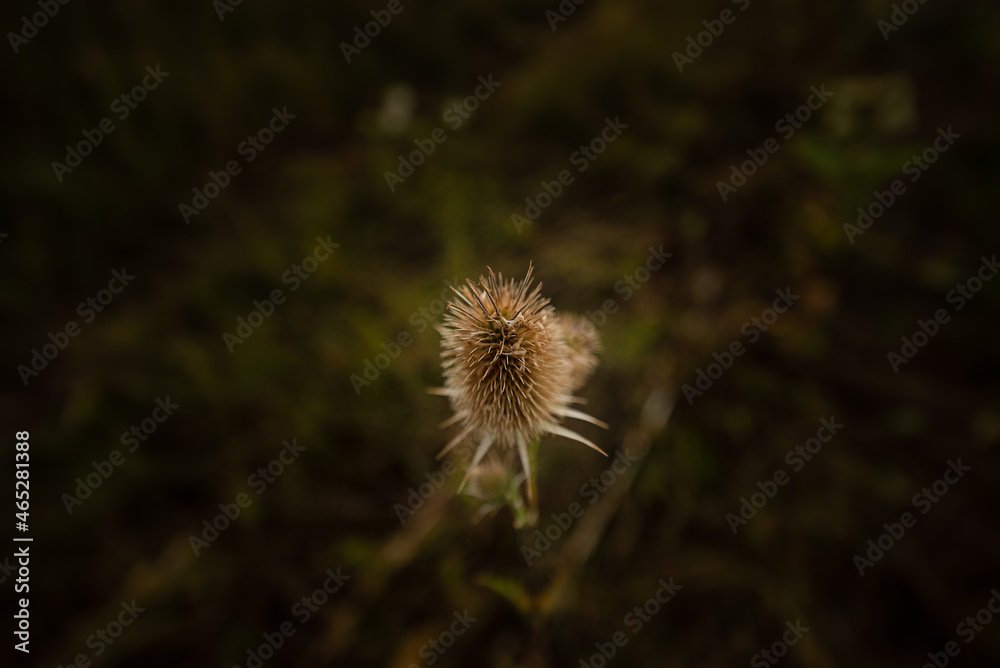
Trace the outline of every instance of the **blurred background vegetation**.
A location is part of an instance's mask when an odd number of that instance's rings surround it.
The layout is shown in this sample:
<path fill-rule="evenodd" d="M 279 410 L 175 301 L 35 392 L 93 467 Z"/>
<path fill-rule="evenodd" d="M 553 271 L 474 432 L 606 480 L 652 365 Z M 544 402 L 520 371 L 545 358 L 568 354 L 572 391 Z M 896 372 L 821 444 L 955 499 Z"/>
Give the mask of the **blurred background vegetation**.
<path fill-rule="evenodd" d="M 520 0 L 492 5 L 411 2 L 348 64 L 340 48 L 382 3 L 242 3 L 220 21 L 211 1 L 68 3 L 27 44 L 4 54 L 3 234 L 0 251 L 5 379 L 0 413 L 8 444 L 17 429 L 32 432 L 32 665 L 68 665 L 81 652 L 101 666 L 243 666 L 264 635 L 292 620 L 297 630 L 265 665 L 428 666 L 420 648 L 466 610 L 477 620 L 435 664 L 447 666 L 577 666 L 621 630 L 629 638 L 609 666 L 743 666 L 799 618 L 810 630 L 782 661 L 789 666 L 917 666 L 956 637 L 955 625 L 984 605 L 997 581 L 998 342 L 990 325 L 1000 300 L 1000 286 L 990 283 L 895 375 L 885 358 L 999 247 L 995 211 L 1000 7 L 991 2 L 927 3 L 886 41 L 876 25 L 893 11 L 889 0 L 831 4 L 752 1 L 745 11 L 730 3 L 586 2 L 553 31 L 544 13 L 558 3 Z M 425 393 L 441 383 L 438 334 L 419 322 L 449 282 L 495 270 L 521 276 L 531 260 L 556 309 L 584 314 L 613 299 L 618 309 L 599 330 L 606 350 L 584 394 L 589 412 L 612 426 L 581 431 L 608 451 L 627 448 L 641 459 L 592 506 L 580 489 L 609 462 L 576 442 L 547 438 L 539 454 L 540 528 L 578 501 L 587 512 L 530 567 L 521 554 L 538 536 L 514 529 L 507 509 L 474 524 L 476 502 L 455 494 L 456 474 L 401 526 L 395 508 L 441 466 L 433 457 L 455 432 L 436 428 L 450 414 L 445 400 Z M 958 457 L 973 470 L 861 578 L 852 560 Z M 962 137 L 872 228 L 849 244 L 843 227 L 948 125 Z M 846 427 L 735 536 L 725 520 L 832 414 Z M 733 340 L 786 286 L 802 298 L 691 406 L 680 391 Z M 835 95 L 726 203 L 715 186 L 823 83 Z M 51 166 L 157 63 L 170 75 L 71 173 L 58 182 Z M 518 232 L 511 220 L 603 127 L 608 116 L 629 126 L 534 222 Z M 16 370 L 71 319 L 83 330 L 26 388 Z M 196 558 L 188 538 L 243 491 L 254 503 Z M 277 287 L 288 299 L 230 355 L 221 337 Z M 244 169 L 188 226 L 177 208 L 234 158 Z M 671 55 L 728 7 L 738 18 L 680 74 Z M 440 126 L 449 139 L 392 192 L 383 174 Z M 99 657 L 86 640 L 133 598 L 146 611 Z M 62 498 L 117 448 L 126 461 L 70 515 Z M 75 310 L 123 266 L 137 278 L 87 325 Z M 258 497 L 246 480 L 294 438 L 306 450 Z M 284 106 L 296 117 L 250 164 L 237 147 Z M 167 397 L 181 406 L 132 454 L 118 440 Z M 636 634 L 623 620 L 671 577 L 684 589 Z M 351 579 L 304 625 L 290 611 L 338 568 Z M 987 627 L 954 661 L 957 666 L 995 665 L 1000 655 L 1000 627 Z M 340 247 L 293 293 L 281 276 L 329 236 Z M 502 85 L 456 130 L 444 113 L 490 75 Z M 349 380 L 404 331 L 414 340 L 359 393 Z M 673 256 L 626 300 L 614 287 L 660 245 Z M 13 32 L 38 5 L 21 1 L 4 6 L 2 26 Z"/>

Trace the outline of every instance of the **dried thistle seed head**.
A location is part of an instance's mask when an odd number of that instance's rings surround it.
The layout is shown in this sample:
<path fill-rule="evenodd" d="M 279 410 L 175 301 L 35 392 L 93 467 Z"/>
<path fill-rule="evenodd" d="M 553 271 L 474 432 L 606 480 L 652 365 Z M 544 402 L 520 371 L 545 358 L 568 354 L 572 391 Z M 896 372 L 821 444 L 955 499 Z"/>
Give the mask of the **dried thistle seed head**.
<path fill-rule="evenodd" d="M 490 269 L 488 277 L 481 277 L 478 286 L 470 280 L 467 286 L 454 290 L 458 299 L 448 305 L 442 328 L 442 363 L 445 386 L 439 393 L 448 396 L 455 415 L 444 424 L 460 423 L 463 429 L 440 453 L 439 458 L 468 437 L 479 443 L 465 480 L 494 443 L 517 448 L 524 472 L 531 481 L 527 444 L 547 433 L 560 435 L 580 441 L 604 454 L 596 445 L 559 424 L 567 416 L 605 426 L 601 422 L 569 407 L 574 380 L 573 356 L 562 327 L 548 300 L 540 296 L 541 283 L 531 290 L 531 265 L 523 281 L 505 280 Z"/>
<path fill-rule="evenodd" d="M 517 471 L 517 465 L 513 460 L 514 452 L 508 449 L 501 458 L 496 449 L 491 449 L 476 469 L 472 472 L 466 493 L 479 501 L 479 507 L 473 521 L 476 522 L 505 506 L 509 506 L 514 514 L 515 527 L 523 526 L 531 521 L 532 513 L 525 505 L 520 487 L 526 478 L 525 474 Z"/>
<path fill-rule="evenodd" d="M 562 401 L 567 384 L 568 356 L 564 343 L 552 326 L 554 312 L 547 299 L 540 297 L 540 284 L 529 295 L 530 275 L 521 283 L 505 282 L 490 271 L 489 279 L 481 278 L 482 291 L 472 283 L 456 291 L 461 301 L 450 304 L 444 318 L 445 334 L 442 351 L 445 386 L 450 392 L 452 407 L 477 434 L 491 433 L 504 445 L 514 446 L 519 436 L 530 440 L 541 435 L 543 428 Z"/>
<path fill-rule="evenodd" d="M 524 473 L 517 473 L 516 465 L 508 455 L 513 454 L 509 451 L 501 458 L 494 448 L 487 455 L 470 477 L 467 494 L 477 498 L 490 508 L 487 512 L 501 506 L 517 493 L 520 485 L 524 478 Z"/>
<path fill-rule="evenodd" d="M 569 354 L 570 388 L 575 391 L 584 384 L 598 364 L 596 353 L 601 351 L 600 341 L 596 329 L 590 320 L 584 316 L 565 314 L 561 314 L 558 319 Z"/>

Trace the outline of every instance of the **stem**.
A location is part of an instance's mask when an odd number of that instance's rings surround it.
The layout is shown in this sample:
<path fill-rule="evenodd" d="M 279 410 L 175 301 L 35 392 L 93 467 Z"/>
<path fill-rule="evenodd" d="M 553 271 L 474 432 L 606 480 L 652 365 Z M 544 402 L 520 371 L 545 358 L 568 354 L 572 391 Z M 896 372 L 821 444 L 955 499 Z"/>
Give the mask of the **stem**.
<path fill-rule="evenodd" d="M 511 501 L 515 516 L 515 528 L 532 527 L 537 525 L 539 509 L 536 480 L 537 476 L 537 456 L 540 443 L 540 439 L 535 439 L 528 446 L 527 450 L 531 474 L 525 482 L 527 490 L 527 505 L 523 500 L 519 490 Z"/>
<path fill-rule="evenodd" d="M 537 484 L 536 484 L 538 465 L 538 453 L 540 445 L 540 439 L 536 438 L 528 446 L 528 453 L 531 470 L 531 474 L 527 480 L 528 490 L 528 499 L 530 508 L 534 510 L 535 514 L 537 515 L 538 504 L 537 499 Z"/>

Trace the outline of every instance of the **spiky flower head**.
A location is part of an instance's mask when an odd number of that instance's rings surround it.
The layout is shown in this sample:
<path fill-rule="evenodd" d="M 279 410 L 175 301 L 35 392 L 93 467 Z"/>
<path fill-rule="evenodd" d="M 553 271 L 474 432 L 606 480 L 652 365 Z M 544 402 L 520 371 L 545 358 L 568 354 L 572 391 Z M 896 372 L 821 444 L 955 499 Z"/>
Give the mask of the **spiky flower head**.
<path fill-rule="evenodd" d="M 527 476 L 516 471 L 511 460 L 512 451 L 508 450 L 501 459 L 496 449 L 491 449 L 485 458 L 471 474 L 467 490 L 467 494 L 479 500 L 480 506 L 475 518 L 477 521 L 504 506 L 510 506 L 517 516 L 521 516 L 527 519 L 528 510 L 523 504 L 520 486 Z"/>
<path fill-rule="evenodd" d="M 590 320 L 584 316 L 568 314 L 561 314 L 559 318 L 559 322 L 569 355 L 570 386 L 572 390 L 578 389 L 584 384 L 598 364 L 596 353 L 601 351 L 600 341 L 596 329 Z"/>
<path fill-rule="evenodd" d="M 546 434 L 560 435 L 577 440 L 604 454 L 595 444 L 560 425 L 567 416 L 607 427 L 603 423 L 570 407 L 570 403 L 582 401 L 571 395 L 596 363 L 592 357 L 597 344 L 597 332 L 576 323 L 564 326 L 547 299 L 540 296 L 541 283 L 531 290 L 533 268 L 531 264 L 523 281 L 505 280 L 488 268 L 488 277 L 481 276 L 478 286 L 468 279 L 466 286 L 454 290 L 458 299 L 448 305 L 441 329 L 444 388 L 438 392 L 448 397 L 455 414 L 444 425 L 459 423 L 462 431 L 439 453 L 439 458 L 465 439 L 479 443 L 462 487 L 493 444 L 517 448 L 525 475 L 531 480 L 528 445 Z"/>

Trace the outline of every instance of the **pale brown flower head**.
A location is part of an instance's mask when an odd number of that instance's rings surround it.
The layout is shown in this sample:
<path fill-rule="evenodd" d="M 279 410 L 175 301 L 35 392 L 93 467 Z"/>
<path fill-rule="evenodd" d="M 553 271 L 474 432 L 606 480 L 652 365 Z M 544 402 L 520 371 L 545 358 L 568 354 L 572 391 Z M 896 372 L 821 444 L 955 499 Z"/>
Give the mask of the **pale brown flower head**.
<path fill-rule="evenodd" d="M 596 363 L 591 352 L 596 344 L 596 332 L 577 325 L 570 326 L 570 337 L 548 300 L 540 296 L 541 284 L 531 290 L 531 265 L 523 281 L 505 280 L 490 269 L 488 277 L 480 277 L 479 285 L 472 283 L 455 291 L 459 299 L 449 304 L 442 327 L 442 363 L 445 387 L 437 393 L 448 396 L 455 415 L 444 424 L 460 423 L 463 429 L 440 453 L 439 458 L 468 437 L 479 443 L 465 480 L 494 443 L 517 448 L 525 474 L 530 478 L 527 444 L 549 433 L 576 439 L 601 452 L 594 444 L 559 424 L 566 416 L 606 425 L 568 406 L 576 399 L 571 395 Z"/>
<path fill-rule="evenodd" d="M 584 316 L 563 314 L 559 318 L 559 322 L 568 351 L 569 357 L 570 389 L 576 390 L 584 384 L 598 364 L 596 355 L 601 349 L 600 342 L 596 329 L 590 320 Z"/>
<path fill-rule="evenodd" d="M 472 284 L 455 291 L 462 301 L 450 304 L 444 318 L 443 371 L 452 406 L 476 436 L 490 433 L 503 445 L 514 446 L 520 436 L 529 440 L 539 437 L 555 413 L 568 399 L 569 352 L 555 322 L 554 310 L 540 294 L 540 284 L 529 295 L 530 271 L 527 278 L 519 284 L 512 280 L 505 282 L 491 271 L 488 279 L 481 278 L 482 291 Z"/>
<path fill-rule="evenodd" d="M 468 484 L 468 494 L 477 497 L 494 508 L 503 505 L 499 502 L 506 499 L 512 486 L 516 488 L 523 480 L 523 473 L 516 473 L 516 469 L 508 457 L 502 458 L 492 449 L 472 474 Z"/>

